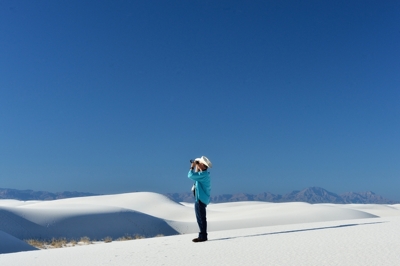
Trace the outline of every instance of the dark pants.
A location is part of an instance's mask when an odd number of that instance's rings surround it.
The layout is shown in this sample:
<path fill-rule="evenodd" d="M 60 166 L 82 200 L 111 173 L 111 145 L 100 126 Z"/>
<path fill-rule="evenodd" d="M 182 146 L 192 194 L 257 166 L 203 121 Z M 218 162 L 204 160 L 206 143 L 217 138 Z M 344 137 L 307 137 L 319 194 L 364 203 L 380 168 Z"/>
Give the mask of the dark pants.
<path fill-rule="evenodd" d="M 197 222 L 199 227 L 200 231 L 198 238 L 201 239 L 207 240 L 207 229 L 206 210 L 206 205 L 199 200 L 195 202 L 195 210 Z"/>

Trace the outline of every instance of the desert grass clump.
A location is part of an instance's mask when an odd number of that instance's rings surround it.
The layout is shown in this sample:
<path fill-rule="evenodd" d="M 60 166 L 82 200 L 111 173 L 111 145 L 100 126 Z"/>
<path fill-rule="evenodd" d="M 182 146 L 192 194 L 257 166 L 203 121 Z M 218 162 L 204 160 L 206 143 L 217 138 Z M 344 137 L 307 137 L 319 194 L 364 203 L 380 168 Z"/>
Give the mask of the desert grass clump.
<path fill-rule="evenodd" d="M 124 236 L 120 237 L 115 240 L 118 241 L 126 241 L 134 239 L 133 238 L 133 237 L 127 234 Z"/>
<path fill-rule="evenodd" d="M 89 237 L 85 236 L 86 237 L 81 237 L 80 241 L 79 242 L 86 244 L 92 244 L 92 242 Z"/>
<path fill-rule="evenodd" d="M 132 235 L 127 234 L 123 236 L 116 239 L 116 241 L 126 241 L 131 240 L 142 239 L 146 238 L 145 236 L 137 234 L 133 235 Z"/>
<path fill-rule="evenodd" d="M 112 242 L 112 238 L 108 236 L 109 237 L 105 237 L 104 240 L 105 243 L 109 243 Z"/>
<path fill-rule="evenodd" d="M 25 242 L 32 246 L 33 246 L 40 249 L 59 248 L 66 247 L 68 246 L 68 241 L 65 239 L 67 238 L 52 238 L 51 240 L 37 239 L 31 239 L 25 240 Z"/>
<path fill-rule="evenodd" d="M 67 244 L 67 240 L 64 238 L 58 238 L 60 239 L 53 238 L 50 243 L 50 246 L 54 248 L 61 248 L 66 246 Z"/>
<path fill-rule="evenodd" d="M 26 243 L 39 249 L 49 249 L 56 248 L 73 247 L 77 245 L 87 245 L 92 244 L 97 241 L 94 239 L 91 240 L 89 237 L 85 236 L 78 240 L 74 239 L 67 240 L 66 238 L 52 238 L 51 240 L 39 239 L 28 239 L 24 240 Z M 132 235 L 127 234 L 114 240 L 115 241 L 122 241 L 142 239 L 147 238 L 143 235 L 138 234 Z M 112 237 L 108 236 L 103 239 L 103 243 L 109 243 L 113 241 Z M 158 234 L 153 237 L 163 237 L 163 234 Z"/>
<path fill-rule="evenodd" d="M 37 248 L 42 249 L 46 248 L 47 242 L 43 240 L 35 239 L 28 239 L 26 240 L 25 241 L 25 242 L 32 246 L 33 246 Z"/>
<path fill-rule="evenodd" d="M 137 234 L 134 236 L 134 239 L 144 239 L 145 237 L 145 236 Z"/>

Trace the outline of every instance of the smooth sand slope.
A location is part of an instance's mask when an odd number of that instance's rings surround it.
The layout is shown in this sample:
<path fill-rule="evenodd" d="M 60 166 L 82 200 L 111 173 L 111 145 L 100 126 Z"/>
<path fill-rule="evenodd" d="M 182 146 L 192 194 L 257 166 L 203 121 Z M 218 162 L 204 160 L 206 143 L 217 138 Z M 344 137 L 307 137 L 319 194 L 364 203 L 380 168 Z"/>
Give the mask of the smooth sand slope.
<path fill-rule="evenodd" d="M 138 234 L 150 237 L 159 234 L 168 235 L 194 233 L 198 231 L 197 225 L 194 218 L 193 204 L 177 203 L 160 194 L 145 192 L 66 199 L 51 201 L 29 201 L 25 202 L 8 200 L 0 201 L 0 230 L 21 239 L 34 238 L 48 238 L 57 237 L 78 238 L 84 236 L 97 239 L 101 239 L 108 236 L 115 238 L 127 234 Z M 372 218 L 376 216 L 371 212 L 358 210 L 356 206 L 351 208 L 333 205 L 297 203 L 236 202 L 236 203 L 210 204 L 208 210 L 209 231 L 214 231 L 273 225 L 351 219 Z"/>
<path fill-rule="evenodd" d="M 238 265 L 245 264 L 260 265 L 267 261 L 278 265 L 393 265 L 394 255 L 400 256 L 400 205 L 351 205 L 287 203 L 246 202 L 214 204 L 208 206 L 209 242 L 195 244 L 190 241 L 198 230 L 192 204 L 174 202 L 160 194 L 145 192 L 113 195 L 77 198 L 49 201 L 30 201 L 0 200 L 0 255 L 0 265 L 29 265 L 58 265 L 179 265 L 183 264 L 200 265 L 204 256 L 209 265 Z M 100 239 L 109 236 L 115 238 L 127 234 L 138 234 L 150 237 L 162 233 L 165 237 L 49 250 L 27 251 L 35 249 L 20 240 L 30 238 L 48 238 L 57 237 L 78 238 L 84 236 Z M 295 259 L 304 261 L 293 264 Z"/>

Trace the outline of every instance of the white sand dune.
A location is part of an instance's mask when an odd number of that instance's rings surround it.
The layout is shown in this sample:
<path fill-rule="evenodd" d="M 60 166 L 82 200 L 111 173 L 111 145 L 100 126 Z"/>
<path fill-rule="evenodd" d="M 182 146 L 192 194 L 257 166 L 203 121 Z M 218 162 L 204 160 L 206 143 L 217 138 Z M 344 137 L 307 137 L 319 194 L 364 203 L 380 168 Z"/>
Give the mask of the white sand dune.
<path fill-rule="evenodd" d="M 172 201 L 163 195 L 147 192 L 123 194 L 66 199 L 51 201 L 33 201 L 21 202 L 8 200 L 0 204 L 0 217 L 3 222 L 0 226 L 1 230 L 21 239 L 34 238 L 49 238 L 56 237 L 79 238 L 85 236 L 92 238 L 99 239 L 109 236 L 114 238 L 129 234 L 139 234 L 149 237 L 159 234 L 168 235 L 198 232 L 198 228 L 194 218 L 193 204 L 180 204 Z M 376 216 L 368 212 L 362 211 L 356 208 L 350 208 L 337 205 L 325 205 L 301 203 L 240 202 L 236 203 L 211 204 L 208 208 L 209 231 L 214 231 L 284 224 L 353 219 L 372 218 Z"/>
<path fill-rule="evenodd" d="M 326 205 L 330 205 L 330 206 L 343 208 L 362 211 L 365 212 L 378 216 L 399 216 L 400 204 L 394 205 L 371 204 L 340 204 L 342 205 L 336 204 L 324 204 Z"/>
<path fill-rule="evenodd" d="M 377 253 L 364 254 L 359 249 L 367 251 L 377 244 L 384 245 L 387 262 L 391 260 L 393 250 L 399 254 L 400 248 L 398 244 L 400 217 L 400 205 L 351 204 L 347 205 L 327 204 L 249 202 L 210 204 L 207 209 L 209 229 L 209 242 L 195 244 L 190 241 L 198 230 L 194 215 L 193 204 L 174 202 L 162 195 L 148 192 L 65 199 L 52 201 L 30 201 L 0 200 L 0 243 L 11 243 L 0 247 L 0 265 L 26 265 L 28 259 L 30 265 L 130 265 L 167 264 L 165 265 L 202 264 L 202 255 L 214 262 L 209 265 L 265 264 L 266 260 L 275 265 L 316 265 L 317 260 L 326 265 L 395 265 L 393 264 L 370 264 L 379 256 L 366 260 L 359 258 L 356 264 L 346 262 L 353 261 L 348 253 L 357 252 L 367 257 Z M 4 254 L 12 252 L 27 251 L 32 248 L 20 240 L 31 238 L 51 238 L 55 237 L 78 238 L 85 236 L 99 240 L 109 235 L 114 238 L 126 235 L 140 234 L 149 237 L 162 233 L 165 237 L 59 249 L 55 250 L 44 250 Z M 302 258 L 311 263 L 293 263 L 295 258 Z M 316 251 L 334 254 L 321 254 Z M 340 255 L 339 251 L 346 253 Z"/>
<path fill-rule="evenodd" d="M 171 235 L 178 233 L 162 219 L 156 216 L 149 215 L 141 211 L 144 207 L 142 206 L 148 206 L 149 214 L 159 210 L 161 214 L 165 208 L 173 210 L 175 206 L 180 206 L 161 195 L 153 193 L 132 193 L 127 194 L 66 199 L 51 201 L 44 201 L 26 202 L 19 204 L 9 200 L 10 206 L 0 203 L 0 218 L 2 222 L 0 225 L 1 230 L 21 239 L 37 238 L 44 239 L 56 237 L 77 238 L 85 236 L 95 239 L 101 239 L 108 236 L 115 238 L 123 236 L 127 234 L 138 234 L 146 236 L 154 236 L 158 234 Z"/>
<path fill-rule="evenodd" d="M 0 254 L 3 253 L 9 253 L 25 251 L 37 250 L 38 249 L 31 246 L 25 242 L 21 240 L 2 231 L 0 231 Z"/>

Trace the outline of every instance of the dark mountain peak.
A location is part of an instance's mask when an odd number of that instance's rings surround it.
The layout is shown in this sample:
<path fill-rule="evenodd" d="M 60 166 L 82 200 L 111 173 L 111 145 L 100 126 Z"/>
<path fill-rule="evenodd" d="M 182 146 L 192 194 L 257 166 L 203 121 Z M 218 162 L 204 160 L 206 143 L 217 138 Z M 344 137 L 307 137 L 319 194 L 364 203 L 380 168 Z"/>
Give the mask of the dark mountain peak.
<path fill-rule="evenodd" d="M 290 202 L 293 201 L 297 202 L 320 203 L 344 203 L 343 199 L 338 195 L 334 193 L 328 191 L 322 188 L 318 187 L 310 187 L 304 189 L 300 191 L 294 191 L 290 193 L 285 195 L 282 197 L 282 201 L 286 201 Z"/>
<path fill-rule="evenodd" d="M 289 193 L 284 196 L 287 196 L 296 195 L 302 191 L 297 190 L 293 190 L 295 191 L 289 192 Z"/>
<path fill-rule="evenodd" d="M 277 202 L 283 197 L 280 195 L 273 194 L 269 192 L 265 192 L 263 193 L 258 194 L 255 196 L 255 200 L 260 201 Z"/>
<path fill-rule="evenodd" d="M 329 192 L 325 189 L 320 187 L 309 187 L 302 190 L 303 191 L 308 191 L 318 193 L 324 193 Z"/>
<path fill-rule="evenodd" d="M 352 192 L 348 192 L 341 195 L 345 203 L 351 203 L 370 204 L 392 204 L 397 203 L 397 202 L 383 198 L 382 196 L 378 195 L 371 191 L 368 191 L 364 192 L 358 192 L 360 193 Z"/>
<path fill-rule="evenodd" d="M 235 193 L 237 194 L 233 194 L 230 200 L 231 201 L 253 201 L 254 199 L 254 195 L 249 194 L 245 193 Z"/>
<path fill-rule="evenodd" d="M 367 196 L 375 196 L 377 195 L 373 192 L 371 191 L 368 191 L 364 192 L 360 192 L 359 194 Z"/>

